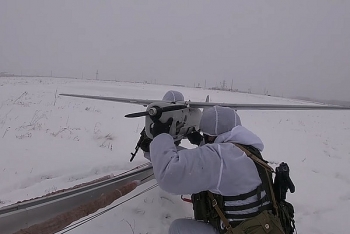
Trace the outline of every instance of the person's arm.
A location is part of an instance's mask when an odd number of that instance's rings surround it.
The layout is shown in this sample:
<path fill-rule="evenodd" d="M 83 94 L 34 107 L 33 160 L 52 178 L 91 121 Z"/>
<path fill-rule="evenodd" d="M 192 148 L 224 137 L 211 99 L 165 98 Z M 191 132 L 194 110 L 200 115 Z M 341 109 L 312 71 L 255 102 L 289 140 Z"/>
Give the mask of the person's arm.
<path fill-rule="evenodd" d="M 150 145 L 150 155 L 156 180 L 161 188 L 166 191 L 175 194 L 189 194 L 196 193 L 207 190 L 212 190 L 216 189 L 219 180 L 220 174 L 221 159 L 217 151 L 214 147 L 207 145 L 193 149 L 189 149 L 178 151 L 173 141 L 173 138 L 168 134 L 161 134 L 154 138 Z"/>
<path fill-rule="evenodd" d="M 143 148 L 147 150 L 148 151 L 144 151 L 143 149 L 144 156 L 147 160 L 151 161 L 149 149 L 149 147 L 150 141 L 148 144 L 148 148 Z M 180 146 L 176 146 L 177 150 L 178 151 L 182 150 L 187 149 L 187 148 Z"/>

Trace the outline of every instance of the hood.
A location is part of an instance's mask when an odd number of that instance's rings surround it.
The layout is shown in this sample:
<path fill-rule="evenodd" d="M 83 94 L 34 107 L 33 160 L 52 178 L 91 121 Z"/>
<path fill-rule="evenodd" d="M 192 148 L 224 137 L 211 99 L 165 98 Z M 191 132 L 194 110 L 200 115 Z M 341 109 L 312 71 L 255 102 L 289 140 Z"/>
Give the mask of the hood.
<path fill-rule="evenodd" d="M 165 101 L 175 102 L 180 101 L 184 101 L 184 97 L 182 93 L 177 91 L 171 90 L 169 91 L 163 96 L 162 100 Z"/>
<path fill-rule="evenodd" d="M 250 145 L 256 148 L 260 151 L 263 151 L 264 147 L 264 145 L 260 138 L 252 132 L 247 129 L 244 127 L 239 125 L 239 126 L 234 127 L 231 131 L 218 135 L 214 142 L 215 143 L 221 143 L 230 142 L 247 145 Z"/>
<path fill-rule="evenodd" d="M 241 121 L 238 115 L 234 109 L 227 107 L 218 106 L 214 106 L 203 110 L 202 118 L 201 118 L 199 127 L 202 132 L 207 135 L 212 136 L 219 136 L 219 135 L 229 131 L 236 126 L 241 125 Z"/>

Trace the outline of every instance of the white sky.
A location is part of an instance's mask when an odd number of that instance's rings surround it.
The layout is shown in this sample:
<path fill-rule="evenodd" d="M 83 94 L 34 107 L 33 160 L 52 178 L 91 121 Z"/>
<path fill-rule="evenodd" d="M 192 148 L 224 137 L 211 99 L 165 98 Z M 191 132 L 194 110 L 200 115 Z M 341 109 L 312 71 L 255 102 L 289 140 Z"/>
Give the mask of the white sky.
<path fill-rule="evenodd" d="M 98 68 L 99 78 L 164 83 L 173 83 L 191 85 L 199 83 L 208 87 L 219 85 L 224 79 L 230 87 L 232 79 L 235 87 L 246 90 L 250 87 L 253 92 L 261 92 L 266 88 L 272 94 L 288 96 L 305 96 L 324 99 L 350 100 L 350 0 L 312 0 L 278 1 L 274 0 L 230 1 L 163 1 L 159 0 L 143 1 L 129 1 L 57 0 L 53 1 L 37 0 L 0 0 L 0 72 L 47 75 L 70 76 L 89 78 L 94 78 Z"/>

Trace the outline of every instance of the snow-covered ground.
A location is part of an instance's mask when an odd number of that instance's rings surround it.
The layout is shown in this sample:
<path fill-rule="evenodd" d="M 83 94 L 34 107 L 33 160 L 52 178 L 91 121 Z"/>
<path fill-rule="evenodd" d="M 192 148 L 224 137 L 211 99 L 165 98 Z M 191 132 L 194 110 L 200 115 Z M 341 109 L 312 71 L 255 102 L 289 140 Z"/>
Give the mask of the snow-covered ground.
<path fill-rule="evenodd" d="M 131 164 L 129 160 L 144 124 L 143 118 L 126 119 L 124 115 L 133 112 L 145 110 L 143 106 L 104 101 L 58 96 L 59 93 L 68 93 L 150 99 L 161 99 L 167 90 L 173 89 L 182 92 L 187 100 L 204 101 L 208 93 L 213 102 L 300 104 L 304 102 L 273 97 L 181 87 L 103 81 L 45 78 L 0 78 L 0 207 L 89 181 L 110 174 L 118 174 L 146 162 L 140 151 Z M 348 212 L 350 208 L 350 111 L 239 111 L 243 125 L 260 136 L 265 144 L 264 157 L 271 162 L 274 167 L 284 160 L 291 167 L 291 176 L 296 186 L 296 193 L 287 195 L 287 200 L 293 203 L 296 211 L 296 222 L 298 233 L 349 234 L 350 227 Z M 192 217 L 192 206 L 182 201 L 179 196 L 172 196 L 157 187 L 66 233 L 114 233 L 138 233 L 147 234 L 166 233 L 171 222 L 178 217 Z M 155 184 L 154 180 L 138 187 L 130 194 L 112 204 L 111 207 Z M 183 141 L 183 147 L 193 147 L 187 141 Z"/>

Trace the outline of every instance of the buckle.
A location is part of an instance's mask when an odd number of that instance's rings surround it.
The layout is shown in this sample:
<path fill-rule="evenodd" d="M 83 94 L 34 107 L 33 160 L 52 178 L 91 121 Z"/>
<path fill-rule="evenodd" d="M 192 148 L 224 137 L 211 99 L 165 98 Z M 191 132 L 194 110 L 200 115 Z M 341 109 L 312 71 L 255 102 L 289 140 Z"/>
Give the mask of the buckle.
<path fill-rule="evenodd" d="M 212 201 L 212 205 L 213 207 L 217 206 L 217 202 L 216 199 L 213 199 Z"/>

